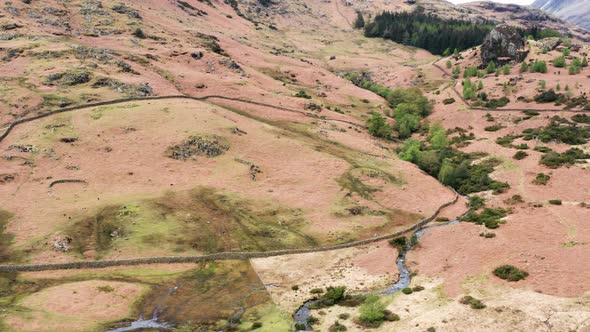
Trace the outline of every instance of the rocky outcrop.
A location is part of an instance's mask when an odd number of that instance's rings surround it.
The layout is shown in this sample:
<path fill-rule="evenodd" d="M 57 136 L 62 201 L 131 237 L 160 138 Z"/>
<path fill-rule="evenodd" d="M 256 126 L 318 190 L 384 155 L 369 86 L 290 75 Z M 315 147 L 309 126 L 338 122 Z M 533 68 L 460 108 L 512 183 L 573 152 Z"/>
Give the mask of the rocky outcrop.
<path fill-rule="evenodd" d="M 503 25 L 499 25 L 492 30 L 485 38 L 481 48 L 481 58 L 484 65 L 486 65 L 493 60 L 498 65 L 506 64 L 514 61 L 519 62 L 523 61 L 528 52 L 525 48 L 525 40 L 514 27 Z"/>

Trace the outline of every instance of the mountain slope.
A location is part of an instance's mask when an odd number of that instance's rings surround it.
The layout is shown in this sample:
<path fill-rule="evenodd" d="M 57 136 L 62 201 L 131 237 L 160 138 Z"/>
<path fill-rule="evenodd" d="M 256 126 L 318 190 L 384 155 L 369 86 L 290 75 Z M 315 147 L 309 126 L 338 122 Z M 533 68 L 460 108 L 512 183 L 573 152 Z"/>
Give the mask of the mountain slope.
<path fill-rule="evenodd" d="M 582 0 L 536 0 L 532 5 L 533 7 L 538 8 L 573 23 L 590 30 L 590 6 L 588 6 L 588 1 Z"/>

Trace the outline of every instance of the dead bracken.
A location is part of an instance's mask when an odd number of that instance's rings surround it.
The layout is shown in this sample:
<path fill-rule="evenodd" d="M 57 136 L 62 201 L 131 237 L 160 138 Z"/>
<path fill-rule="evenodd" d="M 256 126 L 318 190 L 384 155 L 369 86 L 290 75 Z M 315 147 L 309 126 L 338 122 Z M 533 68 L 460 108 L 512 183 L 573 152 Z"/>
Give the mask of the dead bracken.
<path fill-rule="evenodd" d="M 195 156 L 200 156 L 215 157 L 223 154 L 229 149 L 229 145 L 224 138 L 217 136 L 200 136 L 196 135 L 189 138 L 189 139 L 180 144 L 168 148 L 166 153 L 168 157 L 178 160 L 185 160 Z"/>

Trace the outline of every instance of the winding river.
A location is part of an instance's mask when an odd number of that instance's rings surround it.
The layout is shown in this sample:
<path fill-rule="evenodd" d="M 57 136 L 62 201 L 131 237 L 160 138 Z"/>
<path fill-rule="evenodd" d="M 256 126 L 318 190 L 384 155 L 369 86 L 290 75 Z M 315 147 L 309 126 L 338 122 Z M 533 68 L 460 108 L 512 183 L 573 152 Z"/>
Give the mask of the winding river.
<path fill-rule="evenodd" d="M 412 249 L 412 241 L 408 241 L 404 250 L 400 252 L 396 260 L 396 264 L 399 271 L 399 276 L 398 281 L 379 293 L 384 294 L 393 294 L 402 290 L 410 285 L 411 279 L 411 273 L 408 269 L 405 263 L 407 253 Z M 298 326 L 305 326 L 305 330 L 296 330 L 299 331 L 314 331 L 307 322 L 308 317 L 310 317 L 311 313 L 310 305 L 314 304 L 317 300 L 309 300 L 302 305 L 295 313 L 293 317 Z M 459 223 L 459 219 L 448 222 L 434 224 L 420 229 L 413 233 L 411 237 L 414 237 L 417 242 L 424 233 L 433 228 L 457 224 Z"/>

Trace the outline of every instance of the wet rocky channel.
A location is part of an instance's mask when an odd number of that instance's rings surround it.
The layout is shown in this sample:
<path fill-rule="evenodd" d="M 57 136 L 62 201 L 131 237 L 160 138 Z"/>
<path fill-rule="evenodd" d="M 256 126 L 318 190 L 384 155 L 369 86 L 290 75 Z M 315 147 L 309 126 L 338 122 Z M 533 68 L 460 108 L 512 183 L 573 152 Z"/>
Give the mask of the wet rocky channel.
<path fill-rule="evenodd" d="M 393 294 L 398 292 L 409 286 L 411 281 L 411 273 L 405 263 L 407 254 L 415 245 L 422 235 L 432 228 L 434 228 L 457 224 L 461 221 L 459 219 L 448 222 L 434 224 L 420 229 L 413 233 L 410 240 L 399 254 L 396 260 L 396 264 L 399 271 L 399 278 L 395 283 L 379 293 L 382 294 Z M 294 313 L 293 318 L 298 326 L 305 326 L 305 330 L 295 329 L 298 331 L 314 331 L 308 323 L 308 319 L 311 315 L 311 311 L 310 307 L 318 300 L 310 300 L 306 302 Z"/>

